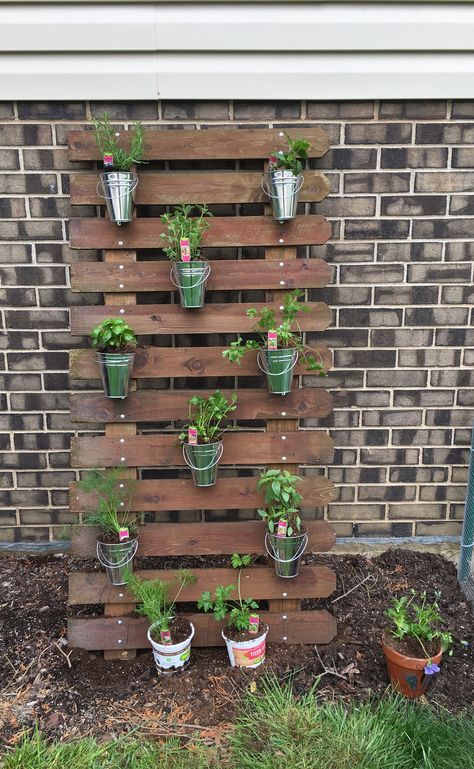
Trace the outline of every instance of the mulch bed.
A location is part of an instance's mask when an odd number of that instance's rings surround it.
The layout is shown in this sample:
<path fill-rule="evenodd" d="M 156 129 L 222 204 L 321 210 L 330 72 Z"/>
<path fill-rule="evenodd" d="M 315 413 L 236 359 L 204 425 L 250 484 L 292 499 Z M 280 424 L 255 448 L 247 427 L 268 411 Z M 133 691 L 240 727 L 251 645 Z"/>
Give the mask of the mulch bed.
<path fill-rule="evenodd" d="M 385 624 L 385 611 L 392 597 L 402 595 L 411 589 L 441 592 L 441 609 L 455 638 L 453 655 L 443 661 L 443 668 L 428 690 L 427 699 L 452 712 L 472 707 L 474 700 L 474 613 L 458 585 L 454 565 L 437 555 L 393 549 L 370 561 L 361 556 L 308 556 L 308 562 L 328 565 L 337 572 L 337 592 L 324 601 L 305 601 L 304 608 L 327 608 L 338 618 L 338 639 L 325 647 L 269 645 L 266 664 L 253 671 L 229 668 L 226 649 L 193 649 L 190 667 L 177 676 L 158 677 L 150 652 L 142 652 L 131 662 L 105 662 L 101 654 L 67 649 L 66 622 L 69 614 L 87 614 L 99 607 L 67 607 L 67 574 L 70 569 L 83 568 L 84 564 L 62 555 L 30 558 L 9 556 L 0 559 L 0 733 L 6 742 L 14 745 L 22 732 L 37 723 L 47 736 L 116 735 L 137 727 L 146 735 L 162 737 L 173 734 L 187 738 L 199 736 L 205 742 L 219 742 L 239 702 L 250 686 L 259 688 L 261 676 L 271 671 L 281 680 L 292 680 L 297 693 L 307 691 L 322 674 L 317 690 L 322 697 L 362 700 L 385 691 L 388 682 L 380 641 Z M 153 566 L 172 567 L 171 559 L 153 559 Z"/>

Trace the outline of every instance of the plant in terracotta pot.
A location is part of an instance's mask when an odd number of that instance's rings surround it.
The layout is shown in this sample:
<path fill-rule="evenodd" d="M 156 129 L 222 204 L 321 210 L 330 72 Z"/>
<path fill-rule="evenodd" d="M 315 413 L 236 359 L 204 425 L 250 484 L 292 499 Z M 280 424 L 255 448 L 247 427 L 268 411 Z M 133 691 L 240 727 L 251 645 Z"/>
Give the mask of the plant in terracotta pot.
<path fill-rule="evenodd" d="M 131 573 L 126 573 L 126 581 L 127 589 L 131 592 L 138 603 L 136 610 L 139 614 L 147 617 L 151 624 L 148 630 L 147 636 L 153 650 L 153 654 L 157 670 L 161 673 L 171 673 L 184 668 L 189 664 L 191 651 L 191 642 L 195 632 L 193 624 L 184 616 L 176 612 L 176 603 L 184 587 L 196 581 L 195 575 L 189 569 L 181 569 L 176 574 L 177 589 L 172 600 L 169 596 L 171 583 L 156 579 L 147 580 L 139 578 Z"/>
<path fill-rule="evenodd" d="M 137 185 L 138 179 L 131 170 L 134 165 L 143 163 L 144 147 L 144 129 L 140 122 L 134 123 L 131 131 L 120 134 L 115 127 L 111 125 L 109 115 L 105 112 L 101 119 L 93 119 L 95 138 L 103 159 L 104 171 L 100 175 L 100 184 L 102 188 L 102 196 L 105 200 L 109 218 L 118 225 L 132 221 L 133 207 L 133 192 Z M 123 141 L 125 137 L 130 139 L 129 145 L 125 146 Z"/>
<path fill-rule="evenodd" d="M 123 468 L 115 468 L 105 471 L 95 469 L 88 471 L 82 480 L 77 483 L 78 487 L 81 491 L 96 495 L 97 501 L 93 511 L 86 515 L 83 524 L 99 527 L 100 531 L 97 541 L 97 556 L 100 563 L 105 567 L 108 578 L 112 585 L 125 585 L 125 573 L 128 568 L 131 572 L 134 557 L 138 548 L 138 533 L 137 526 L 138 516 L 130 516 L 130 508 L 135 482 L 122 477 Z"/>
<path fill-rule="evenodd" d="M 423 695 L 434 675 L 439 672 L 443 651 L 447 650 L 452 642 L 452 635 L 443 629 L 443 619 L 439 611 L 439 601 L 440 595 L 437 591 L 432 602 L 428 602 L 426 590 L 418 596 L 413 589 L 410 596 L 393 599 L 392 605 L 387 611 L 387 615 L 391 622 L 391 626 L 383 636 L 382 643 L 391 682 L 395 689 L 408 698 L 415 698 Z"/>
<path fill-rule="evenodd" d="M 261 474 L 257 486 L 259 491 L 264 491 L 265 508 L 259 509 L 258 513 L 267 522 L 267 530 L 265 536 L 265 545 L 268 553 L 274 560 L 276 574 L 281 577 L 288 578 L 296 577 L 299 572 L 300 561 L 308 542 L 307 530 L 302 524 L 298 506 L 302 499 L 296 488 L 300 478 L 286 470 L 269 469 Z"/>
<path fill-rule="evenodd" d="M 131 374 L 133 366 L 137 341 L 134 331 L 122 318 L 112 318 L 103 321 L 96 326 L 91 333 L 92 346 L 96 351 L 97 362 L 99 363 L 105 395 L 110 398 L 119 398 L 123 399 L 127 396 Z"/>
<path fill-rule="evenodd" d="M 259 607 L 257 602 L 252 598 L 242 598 L 241 591 L 241 576 L 243 567 L 250 565 L 252 556 L 233 554 L 231 558 L 232 567 L 238 570 L 238 585 L 218 586 L 213 596 L 209 591 L 203 592 L 198 602 L 198 608 L 206 612 L 212 612 L 216 621 L 226 620 L 226 624 L 222 632 L 222 636 L 225 640 L 231 665 L 241 667 L 257 667 L 265 660 L 266 640 L 268 627 L 256 613 Z M 237 590 L 238 599 L 233 599 L 229 597 Z"/>
<path fill-rule="evenodd" d="M 308 151 L 311 146 L 307 140 L 300 138 L 293 139 L 285 132 L 289 150 L 277 150 L 270 154 L 268 169 L 264 175 L 262 184 L 264 191 L 272 200 L 273 212 L 273 217 L 281 223 L 296 217 L 299 194 L 304 181 L 303 170 L 304 163 L 308 157 Z"/>
<path fill-rule="evenodd" d="M 259 310 L 252 308 L 247 311 L 248 318 L 259 318 L 252 331 L 258 334 L 259 340 L 250 339 L 244 342 L 239 336 L 222 355 L 231 362 L 240 364 L 244 355 L 250 351 L 257 351 L 257 362 L 260 369 L 265 372 L 270 393 L 286 395 L 291 390 L 294 368 L 299 357 L 307 370 L 321 376 L 325 375 L 322 358 L 319 352 L 306 345 L 298 325 L 297 316 L 302 312 L 307 312 L 308 308 L 298 300 L 304 295 L 303 291 L 297 289 L 285 295 L 281 312 L 281 321 L 278 322 L 274 309 L 266 307 Z"/>
<path fill-rule="evenodd" d="M 192 471 L 192 476 L 196 486 L 209 486 L 214 485 L 217 479 L 218 465 L 223 453 L 222 435 L 225 431 L 223 424 L 228 415 L 236 409 L 237 394 L 233 393 L 229 402 L 219 389 L 206 398 L 195 394 L 188 402 L 189 408 L 189 422 L 178 437 L 183 449 L 184 459 Z"/>
<path fill-rule="evenodd" d="M 164 243 L 163 250 L 172 263 L 170 278 L 174 285 L 178 287 L 179 291 L 181 306 L 190 309 L 203 307 L 204 303 L 206 282 L 210 273 L 210 264 L 201 257 L 201 245 L 202 237 L 209 224 L 205 217 L 213 216 L 205 205 L 197 205 L 183 204 L 176 207 L 173 213 L 168 213 L 161 216 L 161 222 L 167 226 L 167 232 L 161 234 L 161 238 Z M 199 216 L 191 217 L 193 210 L 197 210 Z"/>

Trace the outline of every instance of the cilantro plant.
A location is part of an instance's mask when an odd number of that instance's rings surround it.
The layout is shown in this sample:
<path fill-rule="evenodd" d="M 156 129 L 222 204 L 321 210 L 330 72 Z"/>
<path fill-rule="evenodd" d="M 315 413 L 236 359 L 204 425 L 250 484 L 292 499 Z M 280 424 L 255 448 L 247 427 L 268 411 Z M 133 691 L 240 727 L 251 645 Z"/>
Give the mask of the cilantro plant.
<path fill-rule="evenodd" d="M 287 139 L 289 148 L 286 152 L 282 150 L 274 152 L 269 156 L 269 171 L 286 170 L 291 170 L 294 176 L 298 176 L 303 170 L 303 163 L 308 159 L 308 151 L 311 146 L 307 140 L 303 139 L 293 139 L 285 132 L 286 139 Z"/>
<path fill-rule="evenodd" d="M 213 596 L 210 591 L 204 591 L 201 596 L 198 602 L 198 608 L 206 612 L 212 611 L 216 621 L 227 619 L 227 627 L 234 628 L 238 631 L 245 631 L 249 629 L 249 619 L 252 613 L 259 608 L 257 603 L 253 598 L 242 599 L 241 592 L 241 575 L 243 567 L 250 565 L 251 561 L 251 555 L 243 555 L 233 554 L 231 558 L 232 567 L 239 570 L 237 589 L 238 595 L 238 600 L 230 599 L 230 596 L 236 589 L 235 585 L 223 586 L 218 586 Z"/>
<path fill-rule="evenodd" d="M 259 336 L 258 340 L 251 339 L 244 342 L 240 336 L 236 341 L 232 342 L 229 348 L 223 351 L 223 357 L 234 363 L 240 364 L 245 354 L 251 350 L 267 350 L 268 332 L 276 330 L 278 339 L 278 348 L 296 348 L 307 370 L 317 372 L 319 376 L 326 376 L 320 353 L 304 343 L 303 336 L 297 321 L 297 316 L 302 312 L 308 312 L 309 308 L 297 300 L 305 294 L 302 290 L 296 289 L 284 296 L 280 323 L 278 323 L 274 308 L 265 307 L 259 310 L 252 308 L 247 311 L 247 317 L 258 319 L 252 330 Z M 295 324 L 298 330 L 292 330 Z"/>
<path fill-rule="evenodd" d="M 129 514 L 135 483 L 132 479 L 122 479 L 122 468 L 114 468 L 107 471 L 96 469 L 90 470 L 77 484 L 79 489 L 87 493 L 93 493 L 97 495 L 97 509 L 85 517 L 84 521 L 85 525 L 99 526 L 104 534 L 118 536 L 121 528 L 126 525 L 130 533 L 136 533 L 138 516 L 129 521 Z M 123 521 L 128 521 L 124 525 Z"/>
<path fill-rule="evenodd" d="M 189 406 L 189 422 L 184 428 L 179 437 L 179 441 L 183 443 L 187 442 L 188 436 L 188 427 L 196 427 L 199 443 L 212 443 L 218 440 L 224 431 L 222 423 L 230 412 L 234 412 L 236 408 L 237 394 L 233 393 L 229 402 L 219 389 L 217 390 L 207 398 L 196 395 L 191 398 L 188 402 Z"/>
<path fill-rule="evenodd" d="M 135 122 L 131 132 L 128 132 L 130 136 L 130 145 L 128 149 L 121 146 L 121 141 L 127 134 L 127 132 L 123 132 L 121 137 L 116 137 L 117 128 L 110 124 L 110 117 L 108 113 L 104 113 L 101 119 L 92 119 L 94 127 L 96 142 L 102 155 L 113 155 L 113 167 L 114 171 L 129 172 L 133 164 L 143 163 L 144 147 L 144 128 L 140 122 Z"/>
<path fill-rule="evenodd" d="M 259 515 L 266 521 L 270 532 L 275 533 L 279 520 L 287 521 L 286 535 L 290 537 L 301 530 L 301 520 L 299 513 L 298 506 L 302 499 L 295 487 L 300 478 L 286 470 L 271 469 L 262 473 L 257 485 L 259 491 L 264 491 L 266 508 L 258 510 Z"/>
<path fill-rule="evenodd" d="M 177 572 L 175 580 L 178 585 L 174 598 L 170 600 L 169 595 L 171 583 L 157 579 L 147 580 L 141 579 L 128 570 L 125 576 L 127 589 L 132 593 L 138 604 L 136 610 L 139 614 L 147 617 L 152 625 L 156 625 L 160 631 L 168 631 L 170 623 L 175 614 L 176 603 L 184 587 L 197 581 L 196 577 L 189 569 L 182 569 Z"/>
<path fill-rule="evenodd" d="M 166 245 L 163 245 L 163 250 L 170 260 L 175 261 L 181 261 L 181 251 L 180 240 L 185 239 L 189 239 L 191 260 L 199 260 L 201 257 L 201 245 L 202 237 L 209 224 L 204 217 L 212 217 L 212 213 L 208 209 L 206 205 L 197 205 L 183 204 L 176 207 L 173 213 L 168 213 L 161 215 L 161 222 L 167 226 L 167 232 L 159 235 Z M 195 217 L 190 217 L 194 208 L 199 212 L 199 216 Z"/>
<path fill-rule="evenodd" d="M 117 318 L 113 318 L 102 321 L 94 328 L 91 333 L 92 346 L 99 351 L 106 352 L 118 353 L 123 351 L 128 352 L 131 348 L 135 348 L 137 344 L 137 339 L 133 330 L 123 319 Z"/>
<path fill-rule="evenodd" d="M 439 603 L 440 593 L 436 591 L 434 601 L 428 603 L 426 591 L 421 592 L 418 601 L 416 591 L 412 590 L 411 597 L 405 596 L 398 599 L 393 599 L 393 605 L 386 613 L 392 623 L 391 633 L 395 639 L 402 640 L 406 637 L 417 639 L 427 658 L 429 657 L 424 644 L 438 638 L 444 651 L 448 649 L 452 642 L 452 634 L 441 629 L 443 619 L 439 612 Z"/>

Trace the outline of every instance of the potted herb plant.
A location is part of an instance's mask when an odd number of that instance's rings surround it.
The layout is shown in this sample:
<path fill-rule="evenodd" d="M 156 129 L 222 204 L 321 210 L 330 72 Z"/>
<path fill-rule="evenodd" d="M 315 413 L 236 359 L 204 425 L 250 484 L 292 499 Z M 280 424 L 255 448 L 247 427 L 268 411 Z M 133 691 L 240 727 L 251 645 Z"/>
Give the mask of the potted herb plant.
<path fill-rule="evenodd" d="M 123 399 L 127 396 L 131 374 L 133 366 L 137 341 L 134 331 L 122 318 L 112 318 L 103 321 L 94 328 L 91 333 L 92 344 L 97 354 L 97 362 L 99 363 L 105 395 L 110 398 L 119 398 Z"/>
<path fill-rule="evenodd" d="M 305 344 L 297 323 L 298 314 L 309 310 L 304 304 L 298 301 L 304 292 L 297 289 L 284 296 L 280 323 L 278 324 L 275 312 L 272 308 L 264 307 L 258 311 L 252 308 L 247 311 L 248 318 L 259 318 L 252 330 L 258 334 L 259 340 L 248 340 L 244 343 L 240 335 L 222 355 L 232 362 L 240 364 L 243 357 L 250 350 L 256 350 L 258 367 L 266 374 L 270 393 L 284 395 L 291 391 L 294 369 L 299 355 L 308 371 L 314 372 L 323 377 L 325 373 L 320 353 Z M 298 330 L 292 330 L 295 324 Z"/>
<path fill-rule="evenodd" d="M 310 143 L 304 139 L 293 139 L 285 132 L 288 145 L 288 151 L 279 150 L 272 153 L 269 157 L 268 169 L 264 175 L 262 183 L 264 192 L 272 199 L 273 217 L 281 223 L 294 218 L 296 216 L 299 194 L 304 181 L 303 170 L 303 163 L 307 160 Z"/>
<path fill-rule="evenodd" d="M 229 413 L 235 411 L 236 407 L 237 395 L 233 393 L 229 402 L 219 389 L 207 398 L 195 395 L 188 401 L 189 409 L 189 422 L 178 437 L 183 449 L 183 455 L 187 465 L 191 468 L 193 480 L 196 486 L 210 486 L 215 484 L 217 478 L 218 464 L 221 458 L 223 451 L 222 435 L 224 431 L 222 424 Z"/>
<path fill-rule="evenodd" d="M 241 572 L 243 567 L 249 565 L 252 558 L 248 555 L 241 556 L 237 554 L 233 554 L 231 559 L 232 567 L 239 570 L 237 589 L 238 599 L 230 599 L 230 595 L 236 590 L 235 585 L 223 586 L 218 586 L 213 596 L 209 591 L 203 592 L 198 602 L 198 608 L 206 612 L 213 611 L 215 621 L 228 620 L 221 634 L 226 643 L 229 659 L 232 666 L 255 668 L 264 662 L 266 649 L 266 638 L 268 631 L 268 627 L 256 613 L 259 607 L 257 602 L 251 598 L 242 599 L 241 592 Z"/>
<path fill-rule="evenodd" d="M 173 599 L 169 598 L 170 583 L 157 579 L 149 580 L 141 579 L 130 573 L 126 575 L 127 588 L 133 595 L 138 602 L 137 611 L 140 615 L 146 616 L 151 623 L 147 635 L 149 641 L 152 647 L 155 664 L 158 671 L 163 674 L 175 672 L 184 668 L 189 664 L 191 651 L 191 643 L 195 630 L 193 624 L 183 615 L 176 613 L 176 603 L 180 594 L 185 586 L 196 581 L 195 575 L 187 569 L 180 569 L 175 577 L 178 584 L 177 591 Z"/>
<path fill-rule="evenodd" d="M 426 591 L 421 592 L 419 598 L 413 589 L 410 596 L 393 599 L 392 605 L 386 612 L 393 626 L 383 635 L 382 644 L 391 682 L 395 689 L 408 698 L 416 698 L 424 694 L 434 675 L 439 672 L 443 651 L 447 650 L 452 642 L 452 635 L 442 629 L 443 619 L 439 612 L 439 603 L 440 593 L 436 592 L 433 602 L 428 601 Z"/>
<path fill-rule="evenodd" d="M 133 200 L 132 195 L 138 183 L 138 179 L 131 170 L 132 166 L 143 162 L 144 146 L 144 129 L 140 122 L 134 123 L 130 136 L 130 143 L 129 148 L 124 148 L 118 138 L 118 132 L 110 123 L 110 116 L 105 112 L 101 119 L 93 119 L 96 142 L 102 155 L 104 170 L 100 175 L 101 195 L 105 200 L 109 218 L 118 225 L 132 221 Z"/>
<path fill-rule="evenodd" d="M 96 469 L 90 470 L 78 484 L 78 488 L 87 493 L 93 493 L 97 495 L 97 509 L 86 516 L 83 523 L 87 525 L 98 526 L 100 531 L 97 541 L 97 556 L 99 561 L 105 568 L 107 576 L 112 585 L 125 585 L 125 573 L 127 569 L 131 571 L 133 566 L 133 560 L 138 548 L 137 515 L 130 520 L 130 508 L 134 485 L 134 481 L 121 478 L 121 468 L 114 468 L 107 471 Z"/>
<path fill-rule="evenodd" d="M 161 220 L 167 227 L 167 232 L 161 234 L 161 238 L 165 243 L 163 250 L 172 263 L 170 277 L 173 284 L 178 287 L 182 307 L 190 309 L 203 307 L 204 303 L 206 282 L 210 273 L 210 264 L 201 257 L 201 242 L 203 234 L 210 225 L 205 217 L 213 216 L 205 205 L 195 205 L 183 204 L 175 208 L 174 212 L 162 215 Z M 190 216 L 195 208 L 200 214 L 196 217 Z"/>
<path fill-rule="evenodd" d="M 261 474 L 257 484 L 258 490 L 264 492 L 265 503 L 266 507 L 258 510 L 259 515 L 267 522 L 267 530 L 265 534 L 265 545 L 268 553 L 274 560 L 276 573 L 279 577 L 292 578 L 298 575 L 301 558 L 308 543 L 308 536 L 306 528 L 302 524 L 298 507 L 302 498 L 295 488 L 300 478 L 286 470 L 269 469 Z"/>

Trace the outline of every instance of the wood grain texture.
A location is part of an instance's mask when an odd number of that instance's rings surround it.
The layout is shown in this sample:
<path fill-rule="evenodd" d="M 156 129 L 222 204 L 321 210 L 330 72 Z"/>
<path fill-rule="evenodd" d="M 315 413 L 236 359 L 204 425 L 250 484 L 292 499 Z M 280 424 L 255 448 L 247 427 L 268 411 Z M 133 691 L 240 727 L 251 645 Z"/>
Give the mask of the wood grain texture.
<path fill-rule="evenodd" d="M 290 598 L 315 598 L 328 597 L 336 589 L 336 575 L 326 566 L 302 566 L 298 579 L 282 581 L 275 573 L 273 567 L 254 566 L 251 568 L 242 570 L 241 581 L 241 591 L 244 598 L 252 597 L 258 600 L 273 598 L 282 598 L 284 592 Z M 119 587 L 110 584 L 105 573 L 94 572 L 90 573 L 74 572 L 69 575 L 69 604 L 109 604 L 126 605 L 134 602 L 134 598 L 123 586 Z M 213 592 L 220 585 L 236 584 L 236 571 L 231 568 L 203 568 L 192 569 L 197 581 L 185 587 L 179 597 L 179 602 L 197 602 L 202 592 L 206 590 Z M 176 570 L 148 570 L 135 572 L 140 579 L 157 579 L 174 584 L 177 576 Z"/>
<path fill-rule="evenodd" d="M 333 442 L 324 431 L 306 430 L 284 436 L 257 432 L 246 432 L 226 433 L 224 439 L 224 449 L 220 465 L 259 466 L 276 463 L 313 465 L 328 461 L 332 456 Z M 71 442 L 71 466 L 76 467 L 113 467 L 117 466 L 130 467 L 154 467 L 158 466 L 177 467 L 186 466 L 181 449 L 177 444 L 177 434 L 145 434 L 140 436 L 108 437 L 87 437 L 73 438 Z"/>
<path fill-rule="evenodd" d="M 264 542 L 265 524 L 261 521 L 238 521 L 232 522 L 157 524 L 146 524 L 139 529 L 139 544 L 138 555 L 144 557 L 157 556 L 208 555 L 240 553 L 265 554 Z M 325 521 L 305 521 L 309 539 L 308 548 L 313 552 L 326 552 L 332 548 L 335 542 L 335 532 L 331 525 Z M 72 531 L 71 554 L 83 558 L 96 558 L 96 549 L 97 529 L 89 526 L 75 526 Z M 203 488 L 196 491 L 205 491 Z"/>
<path fill-rule="evenodd" d="M 107 649 L 117 650 L 150 648 L 146 635 L 149 623 L 145 618 L 124 617 L 119 625 L 117 619 L 102 617 L 85 619 L 72 617 L 68 621 L 68 643 L 71 648 L 81 648 L 91 651 Z M 260 616 L 269 626 L 268 642 L 283 644 L 314 644 L 323 645 L 329 643 L 336 636 L 336 619 L 325 610 L 318 611 L 288 612 L 285 616 L 268 612 L 260 612 Z M 224 646 L 224 641 L 221 635 L 223 624 L 215 621 L 212 615 L 200 614 L 187 614 L 188 619 L 192 622 L 195 628 L 195 635 L 192 642 L 193 647 Z"/>
<path fill-rule="evenodd" d="M 227 510 L 254 509 L 263 506 L 263 495 L 257 492 L 257 480 L 254 476 L 242 478 L 221 478 L 214 486 L 206 488 L 196 488 L 190 479 L 137 480 L 130 509 L 135 512 L 206 509 L 211 510 L 229 509 Z M 317 476 L 303 476 L 297 488 L 303 497 L 302 508 L 322 507 L 330 502 L 334 494 L 334 483 L 322 475 Z M 95 511 L 98 497 L 78 490 L 76 482 L 70 485 L 70 510 L 74 513 Z"/>
<path fill-rule="evenodd" d="M 213 128 L 206 130 L 145 130 L 145 159 L 150 160 L 170 160 L 179 159 L 188 160 L 211 159 L 266 159 L 271 152 L 287 149 L 287 142 L 282 128 L 246 129 Z M 96 144 L 93 132 L 89 131 L 72 131 L 68 133 L 69 158 L 74 161 L 101 160 L 101 154 Z M 291 138 L 303 138 L 310 142 L 311 146 L 308 152 L 309 157 L 322 157 L 328 150 L 330 145 L 327 133 L 320 127 L 300 127 L 286 129 Z M 129 132 L 118 130 L 126 147 L 129 141 Z"/>
<path fill-rule="evenodd" d="M 136 353 L 133 371 L 133 377 L 137 379 L 168 377 L 176 377 L 197 378 L 215 376 L 257 376 L 261 374 L 256 361 L 256 353 L 250 352 L 245 356 L 240 366 L 231 363 L 222 357 L 223 347 L 185 347 L 179 348 L 139 347 Z M 72 379 L 100 380 L 100 374 L 93 350 L 70 350 L 70 375 Z M 325 345 L 313 344 L 314 349 L 321 355 L 323 364 L 326 371 L 330 369 L 332 364 L 332 353 Z M 308 373 L 299 361 L 294 369 L 296 374 Z M 324 379 L 316 377 L 318 384 L 324 384 Z M 281 402 L 285 402 L 286 395 Z M 123 405 L 129 402 L 124 400 Z"/>
<path fill-rule="evenodd" d="M 252 216 L 238 217 L 216 217 L 211 220 L 209 228 L 204 234 L 202 242 L 203 248 L 212 247 L 261 246 L 278 245 L 282 239 L 285 245 L 323 245 L 331 236 L 331 226 L 324 217 L 316 215 L 298 217 L 281 225 L 269 217 Z M 130 223 L 120 227 L 104 218 L 70 219 L 70 248 L 75 249 L 161 249 L 160 235 L 166 228 L 159 218 L 139 218 Z"/>
<path fill-rule="evenodd" d="M 255 324 L 255 319 L 247 317 L 246 311 L 254 306 L 257 310 L 265 305 L 258 303 L 227 304 L 207 304 L 202 309 L 188 310 L 176 305 L 100 306 L 89 306 L 86 313 L 81 306 L 71 307 L 71 334 L 76 335 L 89 335 L 92 328 L 105 319 L 113 317 L 122 317 L 134 330 L 136 334 L 173 334 L 249 332 Z M 306 303 L 309 312 L 302 313 L 299 319 L 299 326 L 304 331 L 322 331 L 331 323 L 332 312 L 328 306 L 322 302 Z M 275 307 L 278 319 L 280 305 L 276 302 Z"/>
<path fill-rule="evenodd" d="M 331 267 L 321 259 L 296 259 L 289 261 L 271 263 L 261 260 L 213 260 L 209 262 L 211 272 L 206 285 L 208 290 L 234 290 L 276 288 L 299 289 L 323 287 L 330 281 L 332 272 Z M 98 262 L 79 262 L 71 264 L 71 287 L 74 292 L 115 292 L 119 295 L 131 291 L 149 292 L 175 290 L 170 278 L 171 264 L 167 261 L 139 262 L 132 265 L 122 264 L 123 269 L 117 264 Z"/>

